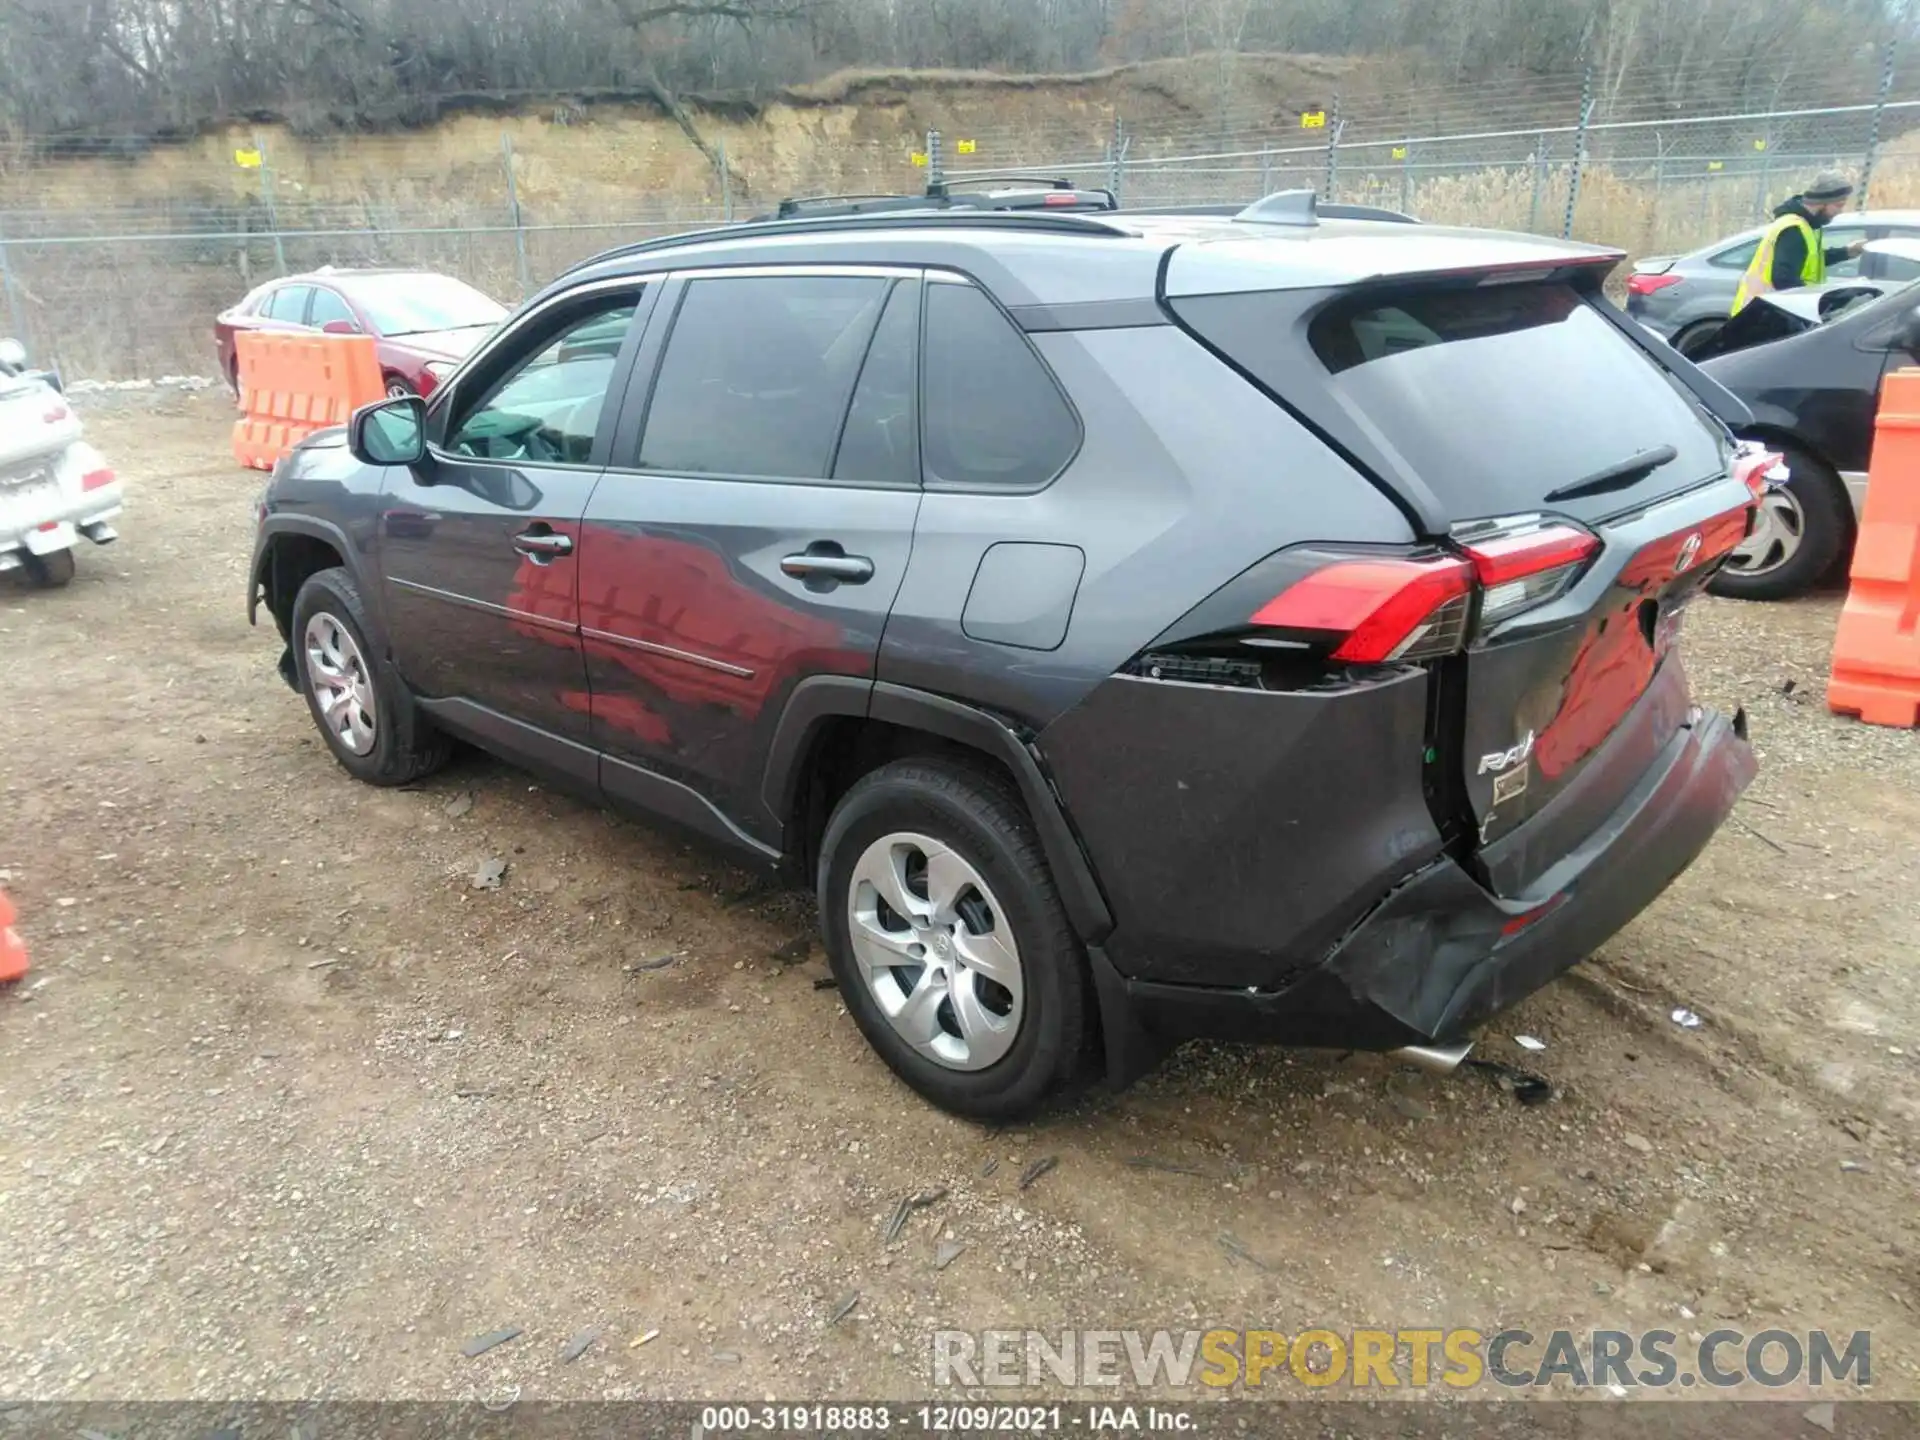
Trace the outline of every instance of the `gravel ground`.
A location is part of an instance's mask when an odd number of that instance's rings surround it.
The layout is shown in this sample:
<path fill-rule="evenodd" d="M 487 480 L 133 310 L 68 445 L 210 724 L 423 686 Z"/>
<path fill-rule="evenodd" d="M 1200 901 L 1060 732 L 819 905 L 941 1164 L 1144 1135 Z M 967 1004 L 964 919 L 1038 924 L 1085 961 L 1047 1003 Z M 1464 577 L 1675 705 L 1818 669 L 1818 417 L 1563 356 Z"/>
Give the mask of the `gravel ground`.
<path fill-rule="evenodd" d="M 92 401 L 89 432 L 132 482 L 121 543 L 84 553 L 72 588 L 48 594 L 0 584 L 0 878 L 21 907 L 35 970 L 0 1000 L 0 1391 L 18 1398 L 914 1397 L 928 1391 L 929 1332 L 942 1327 L 1387 1326 L 1871 1329 L 1876 1396 L 1920 1397 L 1914 1298 L 1920 1291 L 1920 987 L 1912 982 L 1920 915 L 1920 741 L 1829 717 L 1821 693 L 1838 594 L 1782 606 L 1702 605 L 1686 644 L 1702 698 L 1749 707 L 1764 773 L 1699 865 L 1601 953 L 1495 1026 L 1482 1052 L 1549 1076 L 1557 1100 L 1528 1108 L 1475 1072 L 1435 1080 L 1374 1057 L 1193 1046 L 1125 1095 L 1094 1094 L 1025 1131 L 990 1131 L 933 1113 L 889 1078 L 828 989 L 806 900 L 474 757 L 406 793 L 357 787 L 336 768 L 273 669 L 277 642 L 243 622 L 253 477 L 232 469 L 213 396 Z M 947 1192 L 884 1242 L 899 1198 L 940 1186 Z M 467 1341 L 507 1327 L 517 1338 L 469 1358 Z M 470 883 L 486 859 L 507 862 L 497 891 Z M 599 1337 L 571 1362 L 562 1347 L 591 1328 Z"/>

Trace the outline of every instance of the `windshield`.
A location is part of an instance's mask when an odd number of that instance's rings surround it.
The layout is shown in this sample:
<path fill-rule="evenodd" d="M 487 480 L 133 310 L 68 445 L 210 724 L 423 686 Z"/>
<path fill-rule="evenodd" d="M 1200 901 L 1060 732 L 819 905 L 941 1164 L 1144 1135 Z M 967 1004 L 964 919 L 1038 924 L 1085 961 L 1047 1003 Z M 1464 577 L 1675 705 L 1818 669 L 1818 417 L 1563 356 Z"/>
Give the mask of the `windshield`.
<path fill-rule="evenodd" d="M 355 277 L 350 283 L 352 297 L 378 334 L 390 337 L 416 333 L 495 325 L 506 315 L 505 307 L 467 284 L 449 276 L 415 273 Z"/>

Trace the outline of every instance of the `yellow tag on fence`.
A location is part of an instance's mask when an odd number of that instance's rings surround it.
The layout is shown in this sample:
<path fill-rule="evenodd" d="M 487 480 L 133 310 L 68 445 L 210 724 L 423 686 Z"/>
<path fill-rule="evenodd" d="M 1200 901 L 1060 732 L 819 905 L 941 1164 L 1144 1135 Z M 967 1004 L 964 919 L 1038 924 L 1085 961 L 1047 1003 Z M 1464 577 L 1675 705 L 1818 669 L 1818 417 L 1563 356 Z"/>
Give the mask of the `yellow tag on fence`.
<path fill-rule="evenodd" d="M 1768 141 L 1763 138 L 1753 140 L 1753 148 L 1757 151 L 1765 151 L 1768 147 Z"/>
<path fill-rule="evenodd" d="M 929 162 L 927 153 L 923 152 L 912 152 L 910 156 L 911 162 L 915 167 L 926 167 Z"/>
<path fill-rule="evenodd" d="M 1327 121 L 1327 116 L 1324 110 L 1302 112 L 1300 117 L 1301 129 L 1316 129 L 1325 128 Z"/>
<path fill-rule="evenodd" d="M 1707 167 L 1709 172 L 1719 172 L 1724 170 L 1724 161 L 1709 161 Z"/>
<path fill-rule="evenodd" d="M 1406 147 L 1393 147 L 1391 153 L 1391 158 L 1397 160 L 1405 160 L 1408 155 L 1408 151 Z"/>
<path fill-rule="evenodd" d="M 235 164 L 243 168 L 260 168 L 263 163 L 263 157 L 261 151 L 257 149 L 235 149 L 234 155 Z"/>
<path fill-rule="evenodd" d="M 976 153 L 977 147 L 976 142 L 971 139 L 960 139 L 956 145 L 956 152 L 961 155 L 971 155 Z"/>

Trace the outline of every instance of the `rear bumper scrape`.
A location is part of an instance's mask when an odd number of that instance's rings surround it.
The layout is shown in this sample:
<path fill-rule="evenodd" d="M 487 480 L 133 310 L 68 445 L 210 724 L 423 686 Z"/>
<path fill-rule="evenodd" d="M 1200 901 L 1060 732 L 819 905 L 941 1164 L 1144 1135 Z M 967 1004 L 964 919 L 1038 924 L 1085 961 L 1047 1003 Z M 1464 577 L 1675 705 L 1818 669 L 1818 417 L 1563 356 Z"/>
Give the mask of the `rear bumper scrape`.
<path fill-rule="evenodd" d="M 1205 1037 L 1317 1047 L 1377 1050 L 1458 1041 L 1587 956 L 1649 905 L 1700 853 L 1757 772 L 1743 714 L 1695 711 L 1636 790 L 1556 873 L 1557 891 L 1514 902 L 1495 898 L 1448 856 L 1435 860 L 1404 880 L 1340 939 L 1323 962 L 1281 990 L 1221 989 L 1102 976 L 1106 1009 L 1122 1004 L 1137 1030 L 1162 1042 Z"/>

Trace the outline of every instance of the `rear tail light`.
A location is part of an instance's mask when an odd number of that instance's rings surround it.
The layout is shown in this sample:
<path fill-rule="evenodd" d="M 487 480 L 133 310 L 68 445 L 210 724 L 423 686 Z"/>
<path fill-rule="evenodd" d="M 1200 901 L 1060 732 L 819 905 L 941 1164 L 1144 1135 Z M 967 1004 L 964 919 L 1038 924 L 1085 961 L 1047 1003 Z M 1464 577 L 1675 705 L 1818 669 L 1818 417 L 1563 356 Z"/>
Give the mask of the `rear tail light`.
<path fill-rule="evenodd" d="M 1549 523 L 1522 530 L 1505 532 L 1473 540 L 1463 545 L 1483 591 L 1480 620 L 1483 629 L 1560 596 L 1569 587 L 1600 548 L 1598 536 L 1569 524 Z"/>
<path fill-rule="evenodd" d="M 1734 477 L 1743 481 L 1755 499 L 1760 499 L 1772 485 L 1784 484 L 1791 477 L 1782 455 L 1752 444 L 1746 444 L 1736 453 L 1730 467 Z"/>
<path fill-rule="evenodd" d="M 69 418 L 71 411 L 66 405 L 54 405 L 43 412 L 42 423 L 49 425 L 58 424 Z"/>
<path fill-rule="evenodd" d="M 1251 626 L 1287 634 L 1280 644 L 1330 646 L 1329 660 L 1347 664 L 1377 664 L 1426 660 L 1460 651 L 1470 637 L 1478 598 L 1478 624 L 1481 630 L 1564 594 L 1600 549 L 1599 537 L 1575 525 L 1529 519 L 1499 528 L 1483 527 L 1459 542 L 1462 553 L 1425 557 L 1359 557 L 1330 564 L 1297 581 L 1251 614 Z M 1261 637 L 1247 637 L 1246 643 L 1261 645 Z"/>
<path fill-rule="evenodd" d="M 1425 659 L 1455 651 L 1465 642 L 1473 589 L 1474 568 L 1465 560 L 1447 556 L 1421 560 L 1402 558 L 1357 559 L 1335 563 L 1305 577 L 1262 606 L 1250 619 L 1255 626 L 1312 634 L 1335 640 L 1331 658 L 1337 662 L 1363 664 Z"/>
<path fill-rule="evenodd" d="M 1628 294 L 1645 297 L 1683 282 L 1683 277 L 1668 273 L 1638 273 L 1629 277 L 1626 284 Z"/>
<path fill-rule="evenodd" d="M 83 476 L 81 487 L 83 492 L 97 490 L 114 484 L 116 479 L 115 472 L 108 468 L 103 467 L 86 472 Z"/>

